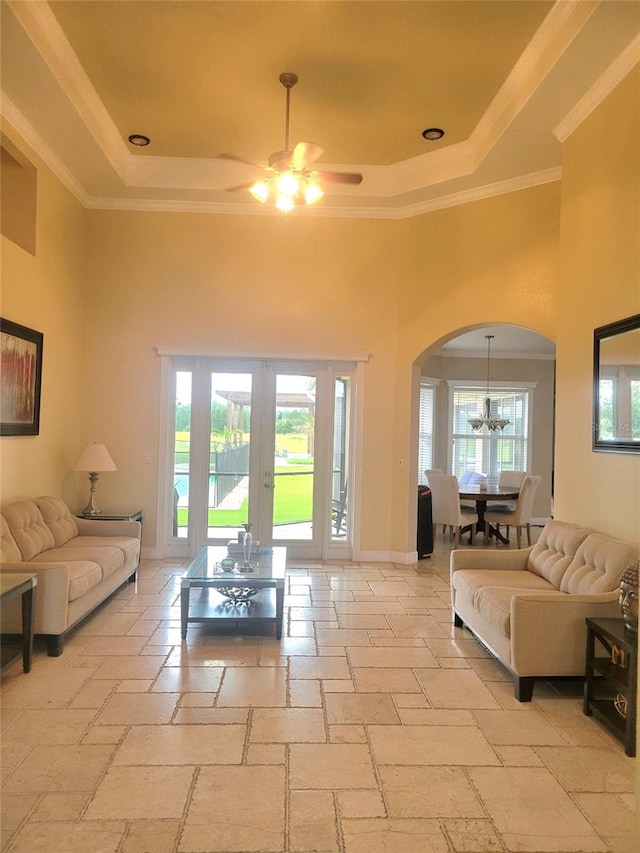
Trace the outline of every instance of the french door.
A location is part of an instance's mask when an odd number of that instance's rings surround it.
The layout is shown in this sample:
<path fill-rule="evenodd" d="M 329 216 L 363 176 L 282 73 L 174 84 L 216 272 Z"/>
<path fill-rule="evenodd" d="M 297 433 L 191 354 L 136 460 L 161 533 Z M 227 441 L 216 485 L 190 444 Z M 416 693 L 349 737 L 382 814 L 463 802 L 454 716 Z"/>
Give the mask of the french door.
<path fill-rule="evenodd" d="M 347 497 L 353 429 L 353 365 L 234 359 L 173 358 L 169 373 L 165 484 L 166 501 L 164 515 L 170 554 L 195 554 L 203 544 L 225 544 L 249 523 L 255 538 L 264 544 L 287 545 L 290 555 L 300 557 L 349 556 L 352 524 Z"/>

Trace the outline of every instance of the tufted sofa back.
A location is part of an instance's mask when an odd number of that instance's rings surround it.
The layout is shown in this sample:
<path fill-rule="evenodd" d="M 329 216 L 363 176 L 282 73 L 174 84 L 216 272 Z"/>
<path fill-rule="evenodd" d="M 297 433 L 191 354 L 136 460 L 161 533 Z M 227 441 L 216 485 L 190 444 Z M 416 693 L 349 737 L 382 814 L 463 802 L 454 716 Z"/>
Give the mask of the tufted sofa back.
<path fill-rule="evenodd" d="M 20 551 L 22 560 L 27 561 L 32 559 L 43 551 L 54 547 L 55 543 L 53 535 L 45 523 L 40 511 L 34 502 L 26 500 L 12 503 L 3 507 L 2 513 L 12 536 Z"/>
<path fill-rule="evenodd" d="M 20 550 L 11 532 L 4 516 L 0 515 L 0 562 L 19 562 L 23 560 Z"/>
<path fill-rule="evenodd" d="M 613 539 L 593 531 L 580 546 L 573 560 L 562 577 L 560 588 L 562 592 L 573 594 L 592 594 L 615 591 L 618 587 L 625 568 L 635 559 L 635 547 L 629 543 Z"/>
<path fill-rule="evenodd" d="M 572 563 L 579 548 L 591 532 L 587 529 L 563 522 L 557 521 L 550 521 L 545 526 L 537 543 L 533 546 L 528 560 L 527 569 L 545 579 L 560 591 L 562 580 L 567 570 Z"/>
<path fill-rule="evenodd" d="M 55 546 L 59 547 L 78 535 L 78 527 L 75 519 L 66 504 L 62 499 L 54 497 L 39 497 L 34 499 L 34 502 L 40 511 L 43 518 L 44 522 L 51 532 L 54 538 Z"/>

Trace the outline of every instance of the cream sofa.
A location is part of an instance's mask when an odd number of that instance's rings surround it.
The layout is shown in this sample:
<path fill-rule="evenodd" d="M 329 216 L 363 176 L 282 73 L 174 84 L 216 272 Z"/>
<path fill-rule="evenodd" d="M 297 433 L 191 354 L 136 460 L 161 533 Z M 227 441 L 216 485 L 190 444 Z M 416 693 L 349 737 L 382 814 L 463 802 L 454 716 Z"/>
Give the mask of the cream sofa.
<path fill-rule="evenodd" d="M 42 497 L 4 505 L 0 516 L 0 567 L 3 572 L 29 572 L 37 575 L 36 602 L 34 633 L 46 636 L 49 656 L 57 656 L 62 653 L 65 635 L 126 581 L 134 579 L 140 556 L 141 524 L 137 522 L 84 519 L 73 516 L 63 500 L 53 497 Z M 20 602 L 8 602 L 2 613 L 3 634 L 21 630 Z"/>
<path fill-rule="evenodd" d="M 543 677 L 585 675 L 586 617 L 620 617 L 619 584 L 623 570 L 636 558 L 636 546 L 594 531 L 559 521 L 551 521 L 546 524 L 536 544 L 530 548 L 514 550 L 453 550 L 450 557 L 450 578 L 454 624 L 458 627 L 467 626 L 490 652 L 504 664 L 513 675 L 515 696 L 521 702 L 531 701 L 535 679 Z"/>

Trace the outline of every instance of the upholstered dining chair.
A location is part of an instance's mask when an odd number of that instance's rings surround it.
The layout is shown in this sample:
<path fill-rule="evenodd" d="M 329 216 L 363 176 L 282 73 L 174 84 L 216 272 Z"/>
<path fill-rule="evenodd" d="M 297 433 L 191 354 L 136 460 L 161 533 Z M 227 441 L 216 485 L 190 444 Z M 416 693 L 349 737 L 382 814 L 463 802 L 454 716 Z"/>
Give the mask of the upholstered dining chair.
<path fill-rule="evenodd" d="M 507 525 L 507 539 L 510 527 L 515 527 L 517 548 L 521 548 L 521 535 L 522 527 L 526 528 L 528 545 L 531 546 L 531 540 L 530 523 L 532 515 L 534 498 L 542 478 L 537 475 L 529 475 L 524 478 L 521 486 L 519 496 L 514 510 L 506 509 L 492 509 L 488 506 L 484 515 L 485 527 L 485 538 L 487 538 L 490 524 L 494 524 L 499 532 L 500 525 Z"/>
<path fill-rule="evenodd" d="M 527 471 L 501 471 L 499 475 L 498 482 L 499 487 L 509 489 L 520 490 L 524 479 L 527 475 Z M 498 502 L 488 502 L 487 509 L 497 510 L 504 511 L 502 510 L 514 511 L 516 507 L 516 501 L 502 501 Z"/>
<path fill-rule="evenodd" d="M 424 472 L 426 478 L 427 484 L 428 485 L 430 484 L 429 479 L 432 474 L 442 474 L 444 473 L 443 469 L 436 468 L 438 469 L 425 469 Z"/>
<path fill-rule="evenodd" d="M 454 540 L 454 547 L 458 547 L 461 533 L 463 527 L 470 526 L 471 530 L 471 544 L 475 543 L 475 534 L 478 517 L 474 509 L 461 508 L 459 494 L 459 484 L 455 475 L 433 474 L 429 479 L 432 496 L 432 517 L 434 537 L 438 523 L 443 525 L 443 533 L 450 526 Z"/>

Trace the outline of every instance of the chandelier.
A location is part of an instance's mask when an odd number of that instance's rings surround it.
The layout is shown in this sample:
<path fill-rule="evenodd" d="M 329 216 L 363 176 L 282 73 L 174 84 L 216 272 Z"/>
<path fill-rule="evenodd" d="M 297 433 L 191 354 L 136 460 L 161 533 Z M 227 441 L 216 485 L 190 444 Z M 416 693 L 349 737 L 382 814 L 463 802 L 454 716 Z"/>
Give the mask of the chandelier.
<path fill-rule="evenodd" d="M 501 431 L 511 422 L 507 419 L 492 416 L 491 411 L 491 402 L 489 394 L 490 380 L 490 353 L 491 341 L 495 335 L 485 335 L 487 342 L 487 373 L 486 394 L 484 399 L 482 416 L 477 416 L 467 421 L 474 431 L 479 432 L 485 425 L 492 433 L 498 429 Z"/>

